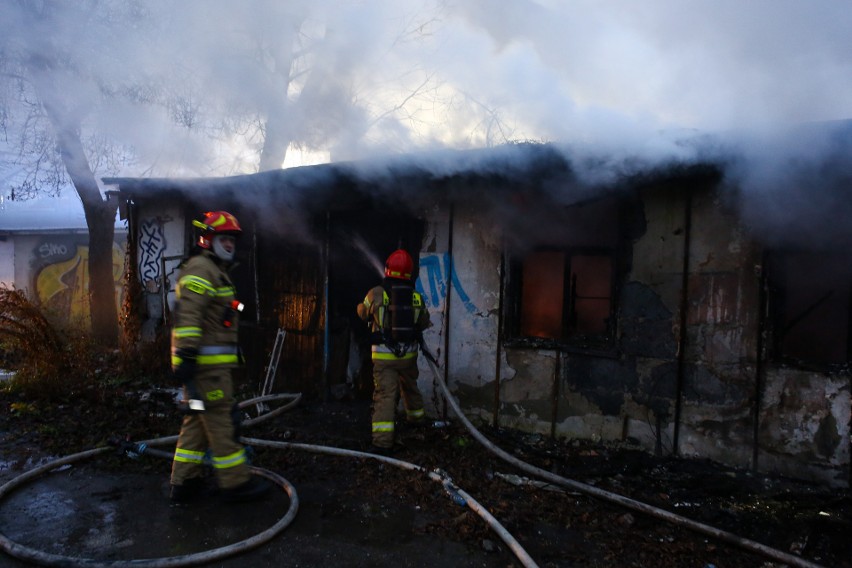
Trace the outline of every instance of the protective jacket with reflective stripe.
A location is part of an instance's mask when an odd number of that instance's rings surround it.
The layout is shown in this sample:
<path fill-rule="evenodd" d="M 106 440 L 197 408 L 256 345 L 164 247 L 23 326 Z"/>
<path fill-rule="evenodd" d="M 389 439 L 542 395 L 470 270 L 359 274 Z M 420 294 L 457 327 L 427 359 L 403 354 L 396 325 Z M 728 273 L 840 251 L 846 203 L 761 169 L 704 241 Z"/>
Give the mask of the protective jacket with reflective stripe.
<path fill-rule="evenodd" d="M 227 272 L 212 252 L 203 249 L 200 254 L 190 257 L 182 267 L 176 289 L 176 300 L 171 344 L 172 348 L 172 364 L 176 367 L 180 362 L 182 353 L 197 353 L 198 368 L 232 368 L 239 364 L 238 341 L 239 313 L 231 307 L 235 297 L 235 288 Z"/>

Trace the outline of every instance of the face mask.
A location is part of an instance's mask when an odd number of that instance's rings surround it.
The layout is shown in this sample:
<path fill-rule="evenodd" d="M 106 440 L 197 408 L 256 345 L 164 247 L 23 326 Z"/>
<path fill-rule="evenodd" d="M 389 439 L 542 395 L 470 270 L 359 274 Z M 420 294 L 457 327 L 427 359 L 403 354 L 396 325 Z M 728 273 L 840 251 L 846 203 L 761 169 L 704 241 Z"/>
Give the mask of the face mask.
<path fill-rule="evenodd" d="M 234 259 L 235 243 L 233 237 L 229 236 L 218 235 L 213 237 L 211 245 L 213 251 L 217 257 L 226 262 L 230 262 Z M 231 244 L 229 251 L 222 242 L 226 239 L 230 240 Z"/>

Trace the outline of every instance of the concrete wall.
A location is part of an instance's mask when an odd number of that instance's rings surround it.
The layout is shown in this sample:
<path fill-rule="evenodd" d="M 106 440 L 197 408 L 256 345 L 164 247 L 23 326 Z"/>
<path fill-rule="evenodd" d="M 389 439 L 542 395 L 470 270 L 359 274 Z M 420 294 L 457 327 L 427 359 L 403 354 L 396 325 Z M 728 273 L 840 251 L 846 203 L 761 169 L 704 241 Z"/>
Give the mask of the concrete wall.
<path fill-rule="evenodd" d="M 760 249 L 712 190 L 670 188 L 645 190 L 638 195 L 637 216 L 626 243 L 627 271 L 618 290 L 616 332 L 611 352 L 598 353 L 515 346 L 499 341 L 501 324 L 501 261 L 504 253 L 499 225 L 473 206 L 438 206 L 422 213 L 428 226 L 419 255 L 418 290 L 423 294 L 434 326 L 424 334 L 427 344 L 438 357 L 450 387 L 468 416 L 491 423 L 494 419 L 503 427 L 564 437 L 595 440 L 631 440 L 648 451 L 706 458 L 731 465 L 846 486 L 849 480 L 850 396 L 849 376 L 800 370 L 768 362 L 759 377 L 757 361 Z M 186 246 L 181 209 L 160 204 L 140 207 L 139 270 L 152 295 L 163 294 L 155 285 L 166 280 L 168 292 Z M 445 408 L 425 359 L 421 358 L 421 386 L 430 415 L 440 414 Z M 687 262 L 685 343 L 680 346 L 684 258 Z"/>
<path fill-rule="evenodd" d="M 619 296 L 616 348 L 610 356 L 502 346 L 497 369 L 501 248 L 493 224 L 478 219 L 476 211 L 455 210 L 452 244 L 455 271 L 449 298 L 449 383 L 467 414 L 492 421 L 495 404 L 495 380 L 499 372 L 499 425 L 526 431 L 590 440 L 633 440 L 649 451 L 707 458 L 726 464 L 840 485 L 849 483 L 850 397 L 849 377 L 766 365 L 760 378 L 757 366 L 760 249 L 713 191 L 674 192 L 647 190 L 640 196 L 646 228 L 632 243 L 632 261 Z M 685 344 L 680 346 L 684 253 L 689 233 Z"/>
<path fill-rule="evenodd" d="M 687 323 L 687 336 L 682 402 L 680 452 L 685 455 L 698 455 L 742 466 L 750 465 L 753 450 L 753 437 L 755 389 L 758 383 L 755 364 L 758 333 L 758 276 L 759 254 L 745 238 L 736 218 L 726 213 L 710 192 L 694 195 L 692 211 L 692 238 L 689 267 Z"/>
<path fill-rule="evenodd" d="M 15 282 L 14 273 L 14 266 L 15 256 L 13 239 L 9 236 L 0 236 L 0 286 L 8 288 L 12 288 Z"/>
<path fill-rule="evenodd" d="M 449 328 L 449 375 L 457 380 L 454 388 L 458 388 L 460 401 L 475 414 L 477 409 L 486 414 L 492 408 L 494 396 L 493 385 L 496 374 L 497 335 L 499 298 L 499 262 L 500 258 L 499 237 L 493 224 L 476 232 L 468 229 L 481 226 L 481 219 L 477 218 L 475 211 L 461 209 L 454 214 L 453 243 L 454 275 L 451 291 L 449 316 L 451 324 Z"/>
<path fill-rule="evenodd" d="M 32 299 L 49 308 L 59 315 L 69 320 L 83 320 L 89 317 L 88 235 L 84 232 L 74 231 L 55 231 L 44 233 L 26 232 L 10 234 L 2 243 L 5 250 L 4 258 L 11 259 L 11 271 L 9 264 L 5 264 L 3 282 L 12 284 L 15 288 L 25 291 Z M 123 232 L 116 231 L 113 250 L 113 275 L 115 280 L 117 306 L 121 306 L 123 289 L 126 237 Z"/>
<path fill-rule="evenodd" d="M 147 203 L 139 208 L 137 224 L 138 253 L 137 258 L 139 279 L 145 294 L 145 319 L 142 323 L 142 335 L 145 340 L 152 339 L 163 320 L 164 308 L 173 306 L 175 282 L 178 267 L 185 253 L 185 225 L 180 206 L 173 202 L 168 204 L 158 203 Z"/>
<path fill-rule="evenodd" d="M 489 414 L 493 409 L 499 297 L 499 236 L 493 231 L 469 230 L 473 227 L 481 228 L 475 212 L 439 209 L 430 214 L 424 250 L 420 255 L 420 272 L 416 287 L 424 296 L 434 326 L 423 335 L 427 344 L 447 371 L 447 377 L 467 410 L 475 414 Z M 443 408 L 442 396 L 436 390 L 431 369 L 422 357 L 419 362 L 421 372 L 419 385 L 427 402 L 427 410 L 431 415 L 440 414 Z"/>
<path fill-rule="evenodd" d="M 759 421 L 757 466 L 760 470 L 777 472 L 784 475 L 848 487 L 850 462 L 850 388 L 848 374 L 831 375 L 781 367 L 767 369 L 761 394 L 761 409 Z"/>

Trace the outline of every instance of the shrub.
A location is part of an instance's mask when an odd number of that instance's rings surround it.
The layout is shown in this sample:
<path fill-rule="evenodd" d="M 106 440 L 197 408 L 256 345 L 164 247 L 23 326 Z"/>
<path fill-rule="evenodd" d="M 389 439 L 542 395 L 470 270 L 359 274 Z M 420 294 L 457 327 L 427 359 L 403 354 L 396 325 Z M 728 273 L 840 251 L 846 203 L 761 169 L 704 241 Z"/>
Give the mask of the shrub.
<path fill-rule="evenodd" d="M 67 324 L 45 312 L 18 290 L 0 288 L 0 366 L 15 372 L 10 387 L 29 399 L 42 400 L 63 400 L 84 398 L 99 400 L 119 386 L 132 381 L 158 382 L 165 374 L 167 359 L 162 341 L 140 346 L 131 342 L 124 342 L 121 350 L 107 349 L 100 346 L 82 326 Z"/>

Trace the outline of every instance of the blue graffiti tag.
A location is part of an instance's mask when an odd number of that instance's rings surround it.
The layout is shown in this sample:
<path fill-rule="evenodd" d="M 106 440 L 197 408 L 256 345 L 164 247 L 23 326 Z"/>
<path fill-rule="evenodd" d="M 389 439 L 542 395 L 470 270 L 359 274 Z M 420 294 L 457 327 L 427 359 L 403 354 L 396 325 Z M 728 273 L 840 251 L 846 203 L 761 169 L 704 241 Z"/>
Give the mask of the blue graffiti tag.
<path fill-rule="evenodd" d="M 444 253 L 443 258 L 438 255 L 429 255 L 421 256 L 420 261 L 421 276 L 425 268 L 426 276 L 426 283 L 429 289 L 425 290 L 422 276 L 416 280 L 415 287 L 425 299 L 427 307 L 437 307 L 447 296 L 447 281 L 451 282 L 452 288 L 461 300 L 467 312 L 473 314 L 478 310 L 465 291 L 459 280 L 458 275 L 454 269 L 452 260 L 449 253 Z M 443 272 L 440 268 L 443 263 Z"/>

